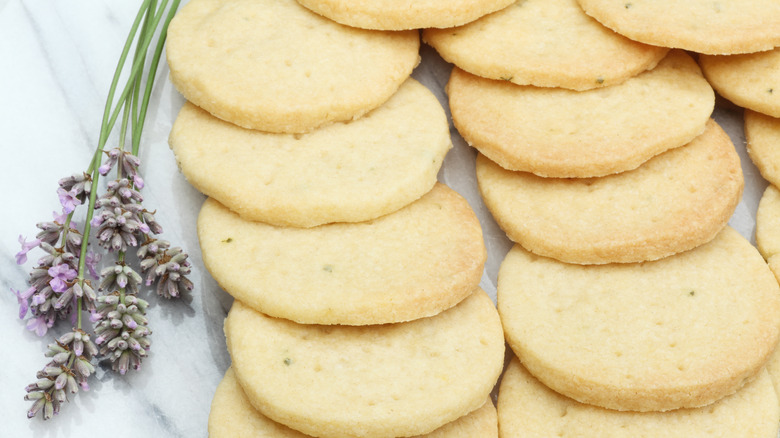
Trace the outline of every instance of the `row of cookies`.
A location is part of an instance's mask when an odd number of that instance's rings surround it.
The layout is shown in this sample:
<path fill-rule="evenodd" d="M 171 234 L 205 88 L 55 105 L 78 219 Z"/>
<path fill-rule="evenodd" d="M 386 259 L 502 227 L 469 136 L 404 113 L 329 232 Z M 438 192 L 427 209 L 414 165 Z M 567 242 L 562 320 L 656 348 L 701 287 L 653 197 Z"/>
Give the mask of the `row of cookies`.
<path fill-rule="evenodd" d="M 633 437 L 661 427 L 671 436 L 690 436 L 696 428 L 718 429 L 721 436 L 777 436 L 777 397 L 763 369 L 778 340 L 778 287 L 761 256 L 749 242 L 725 226 L 740 198 L 743 186 L 739 159 L 727 134 L 710 119 L 714 95 L 692 58 L 675 49 L 649 71 L 626 77 L 612 74 L 599 63 L 618 56 L 602 50 L 582 56 L 590 62 L 584 69 L 576 53 L 600 44 L 593 36 L 616 38 L 571 2 L 536 2 L 529 0 L 461 28 L 424 31 L 424 38 L 455 65 L 448 87 L 453 120 L 464 138 L 479 150 L 477 176 L 485 202 L 508 237 L 516 243 L 499 270 L 498 305 L 509 344 L 520 359 L 510 365 L 499 393 L 499 420 L 502 437 L 534 432 L 528 436 L 580 436 L 585 433 Z M 544 62 L 525 62 L 534 55 L 553 57 L 562 53 L 564 61 L 577 60 L 565 76 Z M 569 29 L 588 29 L 572 36 L 555 33 L 555 20 L 566 16 Z M 688 139 L 656 146 L 687 130 Z M 494 53 L 485 42 L 508 42 Z M 552 55 L 538 48 L 563 47 Z M 670 411 L 664 414 L 641 414 L 637 411 Z M 750 398 L 735 412 L 732 405 Z M 639 58 L 626 49 L 621 54 Z M 570 78 L 583 71 L 577 82 Z"/>
<path fill-rule="evenodd" d="M 269 2 L 194 0 L 181 10 L 170 26 L 168 55 L 172 81 L 187 99 L 173 127 L 169 143 L 187 180 L 208 196 L 197 221 L 204 264 L 223 289 L 236 298 L 224 325 L 232 365 L 216 392 L 209 422 L 210 437 L 254 434 L 275 436 L 388 437 L 419 435 L 445 437 L 497 436 L 496 410 L 489 396 L 504 366 L 504 338 L 497 311 L 487 294 L 478 288 L 486 256 L 479 222 L 465 199 L 435 179 L 451 143 L 445 112 L 431 92 L 408 76 L 420 57 L 418 32 L 383 32 L 347 28 L 311 13 L 294 1 Z"/>

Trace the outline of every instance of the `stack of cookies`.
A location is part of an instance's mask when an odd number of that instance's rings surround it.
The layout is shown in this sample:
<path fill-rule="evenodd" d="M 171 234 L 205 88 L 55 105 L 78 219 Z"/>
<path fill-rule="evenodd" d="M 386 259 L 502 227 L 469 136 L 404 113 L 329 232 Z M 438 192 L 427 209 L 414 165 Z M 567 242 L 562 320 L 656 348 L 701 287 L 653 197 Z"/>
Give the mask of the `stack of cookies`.
<path fill-rule="evenodd" d="M 419 31 L 398 24 L 433 16 L 441 26 L 459 25 L 507 5 L 510 0 L 461 1 L 458 8 L 441 1 L 415 2 L 414 9 L 388 1 L 378 16 L 372 8 L 343 15 L 337 2 L 281 0 L 193 0 L 181 9 L 169 29 L 167 50 L 172 82 L 187 100 L 173 126 L 169 143 L 188 182 L 209 197 L 199 213 L 198 232 L 205 266 L 223 289 L 236 298 L 224 325 L 232 364 L 214 398 L 209 424 L 209 436 L 330 437 L 497 437 L 496 409 L 489 397 L 503 368 L 505 342 L 497 308 L 479 285 L 487 255 L 479 221 L 464 198 L 437 180 L 437 173 L 451 144 L 447 116 L 433 93 L 409 76 L 419 61 Z M 354 15 L 366 20 L 361 28 L 339 24 Z M 444 3 L 452 14 L 440 15 Z"/>
<path fill-rule="evenodd" d="M 515 355 L 503 377 L 497 402 L 501 437 L 602 436 L 670 436 L 777 437 L 780 408 L 767 367 L 780 337 L 780 287 L 761 254 L 727 223 L 741 197 L 744 183 L 738 155 L 728 135 L 710 118 L 716 98 L 711 86 L 736 103 L 713 79 L 716 69 L 733 57 L 700 56 L 703 74 L 692 53 L 740 53 L 780 47 L 780 3 L 773 1 L 695 1 L 526 0 L 461 27 L 424 30 L 423 39 L 454 65 L 447 89 L 454 124 L 466 141 L 480 152 L 475 165 L 479 189 L 490 212 L 515 245 L 503 261 L 498 276 L 498 308 L 508 343 Z M 780 251 L 780 192 L 773 191 L 774 201 L 762 201 L 757 239 L 767 259 Z M 778 75 L 761 83 L 762 99 L 780 89 Z M 748 116 L 746 130 L 755 156 L 760 143 Z M 736 71 L 750 87 L 760 82 Z M 767 143 L 780 144 L 779 130 Z"/>

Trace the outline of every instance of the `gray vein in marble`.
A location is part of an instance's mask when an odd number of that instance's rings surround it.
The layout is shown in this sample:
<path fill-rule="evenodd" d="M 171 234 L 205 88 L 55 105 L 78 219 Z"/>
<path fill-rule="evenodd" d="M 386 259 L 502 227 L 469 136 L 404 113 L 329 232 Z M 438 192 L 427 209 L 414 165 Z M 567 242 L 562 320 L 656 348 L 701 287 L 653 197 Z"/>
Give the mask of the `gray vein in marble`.
<path fill-rule="evenodd" d="M 49 35 L 49 31 L 45 33 L 37 18 L 37 15 L 30 10 L 31 3 L 22 2 L 22 8 L 29 25 L 33 28 L 39 48 L 47 61 L 47 65 L 50 75 L 54 80 L 60 95 L 63 97 L 66 104 L 73 114 L 79 114 L 84 112 L 79 104 L 80 101 L 79 96 L 73 96 L 68 87 L 63 85 L 64 82 L 58 72 L 61 63 L 55 63 L 54 58 L 48 48 L 52 46 L 50 43 L 44 43 L 41 39 Z M 94 126 L 86 127 L 84 123 L 85 118 L 78 117 L 76 120 L 79 128 L 79 132 L 84 140 L 83 145 L 88 149 L 93 150 L 96 143 L 97 137 L 90 133 L 94 130 Z M 80 61 L 79 65 L 84 65 L 80 55 Z"/>

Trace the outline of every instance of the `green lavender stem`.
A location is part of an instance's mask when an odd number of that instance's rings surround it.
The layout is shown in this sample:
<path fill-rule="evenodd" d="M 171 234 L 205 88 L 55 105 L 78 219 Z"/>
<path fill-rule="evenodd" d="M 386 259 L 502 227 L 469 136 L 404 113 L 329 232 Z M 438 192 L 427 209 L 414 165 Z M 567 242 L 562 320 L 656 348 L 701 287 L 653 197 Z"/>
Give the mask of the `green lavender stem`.
<path fill-rule="evenodd" d="M 96 198 L 99 175 L 98 168 L 109 135 L 119 115 L 125 108 L 129 108 L 128 102 L 132 99 L 132 91 L 141 78 L 146 59 L 143 55 L 135 57 L 127 82 L 115 105 L 114 97 L 117 90 L 119 79 L 123 70 L 131 47 L 136 38 L 141 21 L 147 17 L 136 44 L 136 54 L 146 54 L 168 1 L 163 0 L 160 8 L 155 10 L 156 0 L 144 0 L 140 7 L 122 51 L 109 91 L 104 112 L 97 148 L 87 171 L 93 177 L 82 238 L 82 242 L 79 260 L 77 280 L 83 288 L 85 277 L 86 256 Z M 133 127 L 133 150 L 135 155 L 140 144 L 140 136 L 152 86 L 169 22 L 173 18 L 180 0 L 175 0 L 172 5 L 165 20 L 147 80 L 145 97 L 141 103 L 139 117 Z M 82 325 L 81 311 L 82 301 L 79 297 L 77 304 L 77 328 L 81 329 Z M 125 132 L 121 133 L 120 140 L 123 145 Z"/>

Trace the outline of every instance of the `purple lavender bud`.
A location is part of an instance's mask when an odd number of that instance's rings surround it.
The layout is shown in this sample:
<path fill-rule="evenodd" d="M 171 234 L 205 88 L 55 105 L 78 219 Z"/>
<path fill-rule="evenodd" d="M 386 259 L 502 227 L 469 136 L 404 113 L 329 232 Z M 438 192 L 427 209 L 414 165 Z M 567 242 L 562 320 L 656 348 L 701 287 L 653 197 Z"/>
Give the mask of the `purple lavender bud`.
<path fill-rule="evenodd" d="M 73 293 L 73 288 L 68 288 L 65 292 L 61 294 L 53 304 L 53 309 L 60 310 L 66 307 L 73 299 L 74 294 Z"/>
<path fill-rule="evenodd" d="M 53 356 L 53 362 L 60 365 L 65 363 L 69 360 L 70 356 L 70 352 L 61 352 Z"/>
<path fill-rule="evenodd" d="M 90 362 L 80 357 L 74 363 L 74 370 L 76 374 L 80 376 L 87 377 L 95 372 L 95 368 Z"/>
<path fill-rule="evenodd" d="M 98 168 L 98 172 L 103 176 L 107 175 L 110 170 L 111 170 L 112 164 L 109 163 L 111 162 L 108 162 L 102 165 Z"/>
<path fill-rule="evenodd" d="M 45 398 L 41 397 L 35 401 L 30 409 L 28 410 L 27 415 L 28 418 L 33 418 L 44 406 L 46 402 Z"/>
<path fill-rule="evenodd" d="M 115 362 L 116 369 L 122 376 L 127 372 L 128 368 L 130 353 L 126 351 L 121 354 L 121 355 L 116 363 Z"/>
<path fill-rule="evenodd" d="M 45 397 L 44 393 L 40 391 L 34 390 L 34 392 L 30 392 L 24 396 L 24 399 L 30 401 L 37 400 Z M 29 387 L 33 385 L 28 386 Z"/>
<path fill-rule="evenodd" d="M 46 420 L 51 419 L 54 413 L 54 406 L 52 402 L 47 400 L 44 405 L 43 412 L 43 419 Z"/>
<path fill-rule="evenodd" d="M 50 388 L 54 385 L 54 381 L 50 379 L 46 378 L 40 378 L 34 383 L 29 385 L 24 389 L 28 392 L 39 390 L 45 390 Z"/>
<path fill-rule="evenodd" d="M 68 375 L 67 383 L 65 388 L 68 393 L 74 394 L 78 392 L 78 384 L 76 380 L 73 376 Z"/>
<path fill-rule="evenodd" d="M 139 370 L 141 367 L 141 361 L 139 356 L 146 356 L 145 355 L 145 351 L 143 350 L 139 350 L 138 355 L 138 356 L 134 355 L 131 355 L 131 365 L 134 370 Z"/>
<path fill-rule="evenodd" d="M 116 281 L 117 285 L 121 288 L 125 288 L 127 285 L 128 280 L 127 275 L 123 274 L 125 273 L 121 273 L 116 276 Z"/>
<path fill-rule="evenodd" d="M 138 189 L 143 189 L 145 184 L 143 179 L 142 179 L 140 175 L 136 174 L 134 175 L 133 176 L 133 180 L 134 186 Z"/>
<path fill-rule="evenodd" d="M 111 240 L 111 249 L 115 251 L 120 251 L 123 247 L 123 242 L 122 238 L 120 234 L 114 234 Z"/>
<path fill-rule="evenodd" d="M 132 319 L 138 324 L 136 325 L 144 326 L 148 324 L 148 320 L 140 313 L 135 313 L 131 315 Z"/>
<path fill-rule="evenodd" d="M 55 413 L 56 415 L 59 411 L 59 406 L 68 400 L 65 392 L 64 389 L 58 389 L 54 391 L 53 398 L 55 402 L 56 400 L 55 407 Z M 65 380 L 66 380 L 67 383 L 67 377 Z"/>
<path fill-rule="evenodd" d="M 64 334 L 59 338 L 59 342 L 64 345 L 70 344 L 75 338 L 75 333 L 71 331 Z"/>
<path fill-rule="evenodd" d="M 149 350 L 151 345 L 151 341 L 147 338 L 145 337 L 141 337 L 143 338 L 134 338 L 139 344 L 143 350 Z"/>
<path fill-rule="evenodd" d="M 64 388 L 67 383 L 67 379 L 69 375 L 68 373 L 62 372 L 63 373 L 59 374 L 55 380 L 54 384 L 54 388 L 58 390 Z"/>
<path fill-rule="evenodd" d="M 125 314 L 124 316 L 123 314 L 122 320 L 125 326 L 130 329 L 134 329 L 137 328 L 138 324 L 133 318 L 134 317 L 129 314 Z"/>
<path fill-rule="evenodd" d="M 73 352 L 77 357 L 83 355 L 84 348 L 84 344 L 82 340 L 78 339 L 74 341 L 73 346 Z"/>
<path fill-rule="evenodd" d="M 130 166 L 130 169 L 136 169 L 140 166 L 141 162 L 139 158 L 137 156 L 130 153 L 125 153 L 123 158 L 124 158 L 126 164 Z M 130 173 L 132 172 L 127 172 Z"/>
<path fill-rule="evenodd" d="M 155 234 L 162 234 L 162 228 L 156 221 L 153 213 L 148 211 L 144 210 L 142 217 L 144 222 L 149 226 L 151 231 Z"/>
<path fill-rule="evenodd" d="M 58 367 L 57 367 L 48 366 L 43 369 L 43 374 L 46 376 L 50 377 L 54 377 L 58 376 L 63 372 L 62 368 Z"/>
<path fill-rule="evenodd" d="M 119 330 L 120 329 L 124 326 L 124 325 L 120 319 L 111 319 L 109 324 L 111 328 Z"/>
<path fill-rule="evenodd" d="M 138 340 L 132 337 L 130 337 L 127 341 L 128 347 L 132 350 L 137 351 L 142 349 L 141 345 L 138 341 Z"/>

